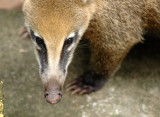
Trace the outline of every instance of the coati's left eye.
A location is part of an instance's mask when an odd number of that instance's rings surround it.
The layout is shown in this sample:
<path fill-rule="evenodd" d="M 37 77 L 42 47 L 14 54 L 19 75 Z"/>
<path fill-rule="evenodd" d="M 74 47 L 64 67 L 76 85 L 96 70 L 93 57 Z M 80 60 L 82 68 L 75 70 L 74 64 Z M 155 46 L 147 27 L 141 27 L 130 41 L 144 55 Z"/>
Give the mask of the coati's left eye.
<path fill-rule="evenodd" d="M 71 45 L 73 41 L 73 37 L 71 38 L 69 38 L 65 40 L 64 45 L 65 46 L 70 46 Z"/>

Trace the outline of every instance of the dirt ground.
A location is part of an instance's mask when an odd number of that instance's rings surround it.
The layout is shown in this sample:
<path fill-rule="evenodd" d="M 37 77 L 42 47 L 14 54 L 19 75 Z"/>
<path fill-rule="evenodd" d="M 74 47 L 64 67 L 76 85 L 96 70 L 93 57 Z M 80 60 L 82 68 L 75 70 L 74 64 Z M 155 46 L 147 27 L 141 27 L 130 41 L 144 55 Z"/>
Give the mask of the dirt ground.
<path fill-rule="evenodd" d="M 4 81 L 5 105 L 5 111 L 6 117 L 160 117 L 160 50 L 159 43 L 160 45 L 160 40 L 153 36 L 142 44 L 139 44 L 133 48 L 124 61 L 120 69 L 113 78 L 109 79 L 105 86 L 100 90 L 94 93 L 87 95 L 79 96 L 81 95 L 75 95 L 71 96 L 69 92 L 66 92 L 65 88 L 66 84 L 84 71 L 85 65 L 88 62 L 87 57 L 88 59 L 87 44 L 79 45 L 77 50 L 73 61 L 69 68 L 69 72 L 64 88 L 62 101 L 56 105 L 51 105 L 46 102 L 43 96 L 43 88 L 39 77 L 38 70 L 38 65 L 34 53 L 32 44 L 30 39 L 23 39 L 18 36 L 17 31 L 23 24 L 23 15 L 21 12 L 11 11 L 4 11 L 0 10 L 0 80 Z"/>

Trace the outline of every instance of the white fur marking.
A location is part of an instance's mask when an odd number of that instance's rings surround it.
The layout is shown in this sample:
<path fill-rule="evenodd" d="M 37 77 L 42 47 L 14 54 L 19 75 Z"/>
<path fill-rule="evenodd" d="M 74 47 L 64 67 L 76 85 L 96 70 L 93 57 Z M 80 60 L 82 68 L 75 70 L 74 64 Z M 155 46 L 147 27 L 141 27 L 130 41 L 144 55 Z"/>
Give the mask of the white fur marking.
<path fill-rule="evenodd" d="M 41 49 L 39 46 L 39 44 L 38 46 L 36 42 L 33 42 L 38 50 L 42 50 Z"/>
<path fill-rule="evenodd" d="M 41 38 L 41 36 L 36 32 L 34 32 L 34 35 L 37 37 Z"/>
<path fill-rule="evenodd" d="M 31 31 L 29 27 L 30 26 L 26 26 L 28 32 L 30 32 Z"/>
<path fill-rule="evenodd" d="M 67 39 L 72 38 L 76 35 L 75 34 L 74 32 L 72 33 L 70 33 L 67 38 Z"/>
<path fill-rule="evenodd" d="M 81 35 L 83 34 L 85 30 L 83 28 L 79 30 L 78 34 Z"/>
<path fill-rule="evenodd" d="M 72 51 L 70 50 L 74 47 L 74 43 L 72 43 L 68 49 L 66 50 L 68 51 Z"/>

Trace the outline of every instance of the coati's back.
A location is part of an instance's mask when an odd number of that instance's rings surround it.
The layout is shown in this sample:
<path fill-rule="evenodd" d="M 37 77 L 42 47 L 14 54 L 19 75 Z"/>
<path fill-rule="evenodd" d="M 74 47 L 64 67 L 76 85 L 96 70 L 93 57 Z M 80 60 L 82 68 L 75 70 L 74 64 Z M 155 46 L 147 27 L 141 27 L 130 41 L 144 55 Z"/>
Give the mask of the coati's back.
<path fill-rule="evenodd" d="M 141 24 L 141 28 L 143 28 L 145 32 L 146 31 L 147 31 L 155 29 L 156 33 L 159 29 L 160 32 L 160 1 L 158 0 L 139 0 L 141 1 L 135 0 L 95 0 L 97 1 L 96 3 L 97 7 L 94 17 L 93 16 L 93 21 L 96 20 L 96 22 L 99 21 L 104 25 L 109 22 L 110 24 L 113 23 L 122 22 L 126 20 L 129 25 L 135 18 L 135 17 L 139 17 Z M 104 20 L 108 18 L 111 20 Z M 119 27 L 121 28 L 120 25 Z M 95 23 L 94 21 L 93 23 Z"/>

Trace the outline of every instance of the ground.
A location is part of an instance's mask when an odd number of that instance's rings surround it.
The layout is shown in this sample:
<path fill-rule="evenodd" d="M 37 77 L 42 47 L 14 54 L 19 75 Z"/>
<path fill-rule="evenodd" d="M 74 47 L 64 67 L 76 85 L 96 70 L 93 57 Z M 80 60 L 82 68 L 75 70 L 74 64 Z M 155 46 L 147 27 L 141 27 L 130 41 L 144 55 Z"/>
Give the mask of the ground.
<path fill-rule="evenodd" d="M 21 12 L 11 11 L 2 11 L 1 9 L 0 14 L 0 80 L 4 81 L 5 109 L 6 117 L 160 117 L 160 50 L 159 43 L 160 45 L 160 40 L 153 37 L 147 41 L 134 47 L 125 59 L 120 69 L 113 78 L 109 79 L 105 86 L 100 90 L 94 93 L 87 95 L 75 95 L 71 96 L 69 92 L 66 92 L 66 86 L 68 82 L 69 82 L 84 71 L 85 65 L 88 62 L 87 57 L 88 59 L 87 44 L 83 44 L 79 45 L 77 50 L 76 50 L 74 59 L 69 68 L 69 73 L 66 80 L 63 92 L 63 97 L 60 103 L 55 105 L 51 105 L 45 101 L 43 94 L 43 88 L 39 77 L 38 70 L 38 65 L 34 53 L 32 44 L 30 39 L 23 39 L 18 36 L 17 31 L 23 24 L 23 15 Z"/>

